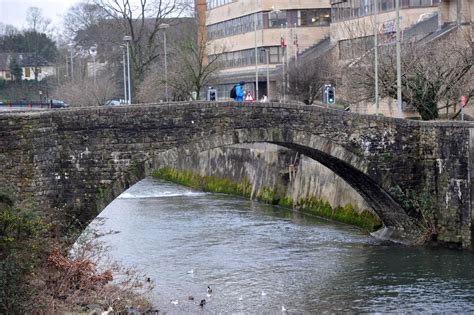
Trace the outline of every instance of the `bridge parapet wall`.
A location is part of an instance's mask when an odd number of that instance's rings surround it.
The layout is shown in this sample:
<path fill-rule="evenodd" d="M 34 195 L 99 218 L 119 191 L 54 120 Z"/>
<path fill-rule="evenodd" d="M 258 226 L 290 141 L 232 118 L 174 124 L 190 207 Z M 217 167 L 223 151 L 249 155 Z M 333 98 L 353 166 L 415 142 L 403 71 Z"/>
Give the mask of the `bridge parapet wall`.
<path fill-rule="evenodd" d="M 462 245 L 469 249 L 472 245 L 472 221 L 470 175 L 472 145 L 470 124 L 454 122 L 421 122 L 354 114 L 320 107 L 291 104 L 183 103 L 179 104 L 156 104 L 110 107 L 95 107 L 28 113 L 7 113 L 0 115 L 1 174 L 0 183 L 2 187 L 10 186 L 23 197 L 32 197 L 43 207 L 68 208 L 84 223 L 91 219 L 109 202 L 128 187 L 165 163 L 172 163 L 170 152 L 181 152 L 188 155 L 220 146 L 248 142 L 267 142 L 279 144 L 298 151 L 320 162 L 335 172 L 361 193 L 386 224 L 409 230 L 408 223 L 396 223 L 413 220 L 417 225 L 424 225 L 426 220 L 432 223 L 440 241 Z"/>

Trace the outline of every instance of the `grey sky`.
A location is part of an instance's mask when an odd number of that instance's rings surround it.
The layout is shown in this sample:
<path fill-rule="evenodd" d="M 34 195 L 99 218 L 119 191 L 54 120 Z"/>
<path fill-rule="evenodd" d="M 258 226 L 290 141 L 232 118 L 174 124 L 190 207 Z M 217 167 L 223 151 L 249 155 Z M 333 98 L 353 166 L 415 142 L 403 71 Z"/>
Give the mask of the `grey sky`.
<path fill-rule="evenodd" d="M 26 19 L 27 9 L 30 7 L 37 7 L 41 9 L 44 17 L 51 19 L 55 26 L 59 26 L 62 22 L 62 18 L 66 13 L 69 7 L 81 1 L 79 0 L 0 0 L 0 22 L 12 25 L 18 28 L 23 28 L 26 24 Z"/>

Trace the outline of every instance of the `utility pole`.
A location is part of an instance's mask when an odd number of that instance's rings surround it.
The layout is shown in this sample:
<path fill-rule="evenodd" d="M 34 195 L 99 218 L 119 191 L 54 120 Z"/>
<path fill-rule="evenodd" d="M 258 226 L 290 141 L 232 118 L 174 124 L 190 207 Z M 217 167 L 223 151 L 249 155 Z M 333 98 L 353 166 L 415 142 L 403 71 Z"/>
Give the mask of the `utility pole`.
<path fill-rule="evenodd" d="M 127 85 L 126 65 L 126 47 L 122 45 L 121 48 L 122 46 L 123 64 L 123 76 L 124 94 L 124 103 L 128 104 L 128 100 Z"/>
<path fill-rule="evenodd" d="M 259 99 L 258 93 L 259 95 L 258 79 L 259 75 L 258 70 L 258 56 L 257 37 L 257 31 L 258 15 L 259 5 L 259 1 L 257 0 L 256 3 L 256 9 L 254 15 L 254 23 L 255 43 L 255 91 L 255 101 Z"/>
<path fill-rule="evenodd" d="M 378 73 L 378 1 L 374 1 L 374 57 L 375 83 L 375 97 L 376 113 L 377 117 L 379 113 L 379 89 L 378 84 L 379 86 Z"/>
<path fill-rule="evenodd" d="M 399 118 L 403 118 L 402 111 L 402 102 L 401 79 L 401 47 L 400 24 L 400 0 L 396 0 L 396 56 L 397 79 L 397 105 L 399 114 Z"/>

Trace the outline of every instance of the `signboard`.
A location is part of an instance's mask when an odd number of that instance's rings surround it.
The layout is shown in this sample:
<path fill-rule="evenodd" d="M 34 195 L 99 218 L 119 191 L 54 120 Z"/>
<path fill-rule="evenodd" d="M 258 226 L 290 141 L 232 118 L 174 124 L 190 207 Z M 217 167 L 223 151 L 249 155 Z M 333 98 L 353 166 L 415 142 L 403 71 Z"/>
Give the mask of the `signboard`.
<path fill-rule="evenodd" d="M 217 90 L 213 88 L 209 88 L 207 92 L 207 100 L 210 101 L 216 101 L 217 99 Z"/>
<path fill-rule="evenodd" d="M 394 33 L 396 32 L 396 25 L 395 20 L 391 20 L 384 22 L 382 25 L 381 33 L 383 34 Z"/>
<path fill-rule="evenodd" d="M 250 91 L 249 90 L 246 94 L 244 101 L 247 102 L 254 102 L 255 100 L 252 95 Z"/>

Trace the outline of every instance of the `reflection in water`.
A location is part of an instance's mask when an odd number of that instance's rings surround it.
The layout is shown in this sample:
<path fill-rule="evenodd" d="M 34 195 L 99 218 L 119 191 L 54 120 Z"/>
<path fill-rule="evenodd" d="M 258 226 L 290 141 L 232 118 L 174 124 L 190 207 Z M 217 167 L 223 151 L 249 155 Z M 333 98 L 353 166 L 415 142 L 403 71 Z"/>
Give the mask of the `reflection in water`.
<path fill-rule="evenodd" d="M 100 215 L 106 222 L 97 228 L 104 231 L 113 230 L 121 232 L 103 236 L 102 240 L 113 248 L 111 255 L 127 265 L 136 266 L 156 281 L 154 300 L 160 310 L 170 314 L 191 313 L 280 313 L 284 307 L 290 314 L 339 311 L 366 312 L 474 312 L 474 257 L 472 253 L 439 249 L 412 248 L 383 245 L 354 228 L 328 222 L 282 209 L 230 196 L 197 192 L 161 181 L 146 179 L 128 190 L 108 206 Z M 201 309 L 199 301 L 206 299 L 206 303 Z M 212 293 L 208 295 L 207 286 L 212 287 Z"/>

